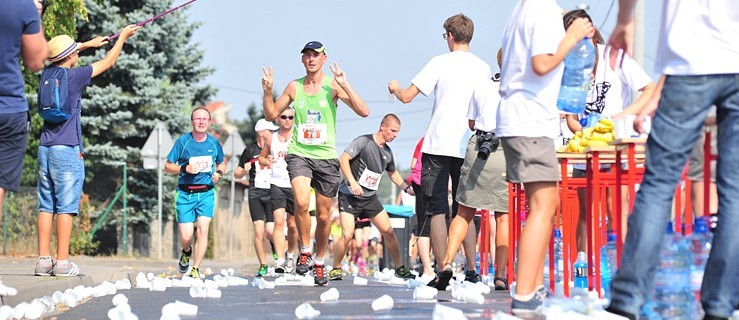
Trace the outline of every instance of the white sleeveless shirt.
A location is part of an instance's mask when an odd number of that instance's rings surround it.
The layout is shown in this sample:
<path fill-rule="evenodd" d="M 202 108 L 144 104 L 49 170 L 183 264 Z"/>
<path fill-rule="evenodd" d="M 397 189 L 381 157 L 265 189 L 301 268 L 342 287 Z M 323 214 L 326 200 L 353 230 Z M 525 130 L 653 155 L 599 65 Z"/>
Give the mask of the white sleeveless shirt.
<path fill-rule="evenodd" d="M 287 169 L 287 165 L 285 159 L 290 141 L 290 136 L 285 142 L 281 142 L 279 138 L 279 131 L 273 132 L 270 150 L 270 154 L 274 159 L 272 166 L 272 176 L 271 183 L 279 187 L 286 188 L 291 188 L 290 180 Z"/>

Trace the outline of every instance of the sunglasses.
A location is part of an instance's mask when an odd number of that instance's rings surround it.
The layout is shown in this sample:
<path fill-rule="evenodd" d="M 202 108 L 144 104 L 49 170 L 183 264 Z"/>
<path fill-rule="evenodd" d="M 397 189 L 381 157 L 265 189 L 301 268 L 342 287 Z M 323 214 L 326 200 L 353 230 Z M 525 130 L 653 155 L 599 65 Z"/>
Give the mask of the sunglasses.
<path fill-rule="evenodd" d="M 281 114 L 280 119 L 286 120 L 290 119 L 288 120 L 293 120 L 294 118 L 294 116 L 288 116 L 282 115 Z"/>

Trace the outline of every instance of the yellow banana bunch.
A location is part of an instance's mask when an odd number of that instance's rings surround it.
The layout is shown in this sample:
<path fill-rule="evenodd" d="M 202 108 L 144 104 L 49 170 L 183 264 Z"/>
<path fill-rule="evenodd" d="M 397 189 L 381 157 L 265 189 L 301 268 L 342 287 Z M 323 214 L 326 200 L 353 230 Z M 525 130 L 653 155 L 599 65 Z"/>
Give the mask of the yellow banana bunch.
<path fill-rule="evenodd" d="M 583 130 L 576 132 L 574 137 L 568 142 L 566 152 L 571 152 L 582 153 L 587 148 L 591 146 L 607 146 L 609 142 L 613 141 L 615 137 L 613 121 L 607 118 L 601 118 L 597 124 L 593 127 L 585 128 Z"/>

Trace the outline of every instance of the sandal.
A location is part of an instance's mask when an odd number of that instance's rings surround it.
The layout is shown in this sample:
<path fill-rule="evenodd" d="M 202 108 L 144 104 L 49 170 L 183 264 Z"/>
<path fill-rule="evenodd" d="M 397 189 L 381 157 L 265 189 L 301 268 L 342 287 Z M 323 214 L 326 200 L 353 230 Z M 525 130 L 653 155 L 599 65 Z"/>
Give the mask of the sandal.
<path fill-rule="evenodd" d="M 493 281 L 495 285 L 494 288 L 496 291 L 500 291 L 509 290 L 509 285 L 506 279 L 501 277 L 494 277 L 494 281 Z M 502 286 L 497 284 L 498 281 L 505 283 Z"/>

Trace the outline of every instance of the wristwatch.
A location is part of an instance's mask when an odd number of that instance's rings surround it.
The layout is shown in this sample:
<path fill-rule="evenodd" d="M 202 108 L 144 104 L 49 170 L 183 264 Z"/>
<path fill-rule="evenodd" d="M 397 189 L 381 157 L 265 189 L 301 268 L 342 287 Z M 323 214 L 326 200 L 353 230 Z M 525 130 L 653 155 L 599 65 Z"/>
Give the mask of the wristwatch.
<path fill-rule="evenodd" d="M 408 191 L 411 187 L 411 185 L 407 185 L 407 186 L 404 190 L 404 192 L 408 193 Z"/>

